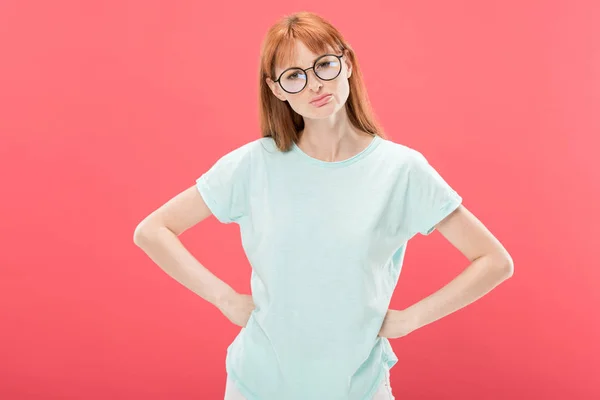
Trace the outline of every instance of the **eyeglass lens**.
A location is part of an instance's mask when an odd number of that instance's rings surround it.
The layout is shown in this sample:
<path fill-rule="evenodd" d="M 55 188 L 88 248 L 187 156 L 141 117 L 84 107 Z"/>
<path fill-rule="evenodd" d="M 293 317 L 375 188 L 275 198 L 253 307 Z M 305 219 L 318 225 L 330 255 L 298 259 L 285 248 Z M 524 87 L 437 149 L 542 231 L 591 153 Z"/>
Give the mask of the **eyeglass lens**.
<path fill-rule="evenodd" d="M 321 80 L 332 80 L 341 72 L 341 64 L 339 59 L 332 55 L 327 55 L 318 59 L 314 65 L 314 72 Z M 295 68 L 286 71 L 280 78 L 281 87 L 288 92 L 293 93 L 301 91 L 307 83 L 307 74 L 301 69 Z"/>

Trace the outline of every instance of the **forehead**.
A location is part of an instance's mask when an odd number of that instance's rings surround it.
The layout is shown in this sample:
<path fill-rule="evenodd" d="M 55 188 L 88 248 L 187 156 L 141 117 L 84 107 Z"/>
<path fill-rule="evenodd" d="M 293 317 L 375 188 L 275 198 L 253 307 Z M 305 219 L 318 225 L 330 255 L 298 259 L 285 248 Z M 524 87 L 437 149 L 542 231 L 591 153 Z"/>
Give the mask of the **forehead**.
<path fill-rule="evenodd" d="M 293 67 L 307 68 L 312 66 L 315 60 L 322 55 L 328 53 L 333 54 L 337 54 L 331 46 L 325 43 L 316 44 L 310 48 L 301 41 L 299 40 L 293 41 L 295 42 L 283 47 L 277 57 L 275 68 L 276 74 L 282 73 L 285 69 Z"/>

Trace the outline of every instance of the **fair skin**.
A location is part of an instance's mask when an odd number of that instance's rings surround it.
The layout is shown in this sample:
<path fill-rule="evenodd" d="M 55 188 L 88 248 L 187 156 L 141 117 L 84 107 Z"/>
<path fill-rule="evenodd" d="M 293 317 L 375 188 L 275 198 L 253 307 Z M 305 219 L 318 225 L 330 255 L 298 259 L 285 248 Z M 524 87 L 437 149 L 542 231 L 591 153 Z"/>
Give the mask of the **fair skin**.
<path fill-rule="evenodd" d="M 346 159 L 359 152 L 367 146 L 372 139 L 371 135 L 356 128 L 351 124 L 346 111 L 345 103 L 348 98 L 350 89 L 348 80 L 352 73 L 352 64 L 348 57 L 344 56 L 341 60 L 342 70 L 337 78 L 327 81 L 319 79 L 315 74 L 313 69 L 307 70 L 307 86 L 299 93 L 291 94 L 283 90 L 281 86 L 266 77 L 266 82 L 275 96 L 282 101 L 287 101 L 292 109 L 302 116 L 304 120 L 304 130 L 299 133 L 300 137 L 297 144 L 304 152 L 315 158 L 325 161 L 338 161 Z M 285 69 L 292 67 L 309 68 L 320 55 L 312 52 L 300 41 L 296 41 L 295 45 L 296 57 L 295 62 L 289 65 L 275 67 L 275 81 Z M 331 94 L 332 98 L 328 103 L 320 107 L 313 106 L 309 101 L 324 94 Z M 343 54 L 329 47 L 326 53 L 339 55 Z"/>
<path fill-rule="evenodd" d="M 399 338 L 454 312 L 479 299 L 512 275 L 514 269 L 512 259 L 504 247 L 476 217 L 465 206 L 461 205 L 436 226 L 438 232 L 468 260 L 469 264 L 460 274 L 439 290 L 418 302 L 402 310 L 388 310 L 379 333 L 380 337 Z M 134 231 L 134 242 L 162 269 L 180 283 L 218 308 L 230 322 L 242 327 L 246 325 L 254 306 L 251 295 L 238 293 L 206 268 L 186 249 L 177 237 L 210 216 L 211 212 L 203 200 L 196 187 L 192 185 L 168 201 L 141 221 Z M 348 78 L 351 73 L 351 64 L 345 62 L 342 74 L 332 81 L 319 81 L 310 69 L 307 87 L 298 94 L 285 93 L 271 81 L 267 81 L 273 92 L 281 101 L 288 101 L 291 107 L 305 118 L 305 130 L 298 144 L 307 154 L 325 161 L 338 161 L 351 157 L 368 145 L 372 137 L 351 127 L 346 114 L 344 104 L 348 95 Z M 294 66 L 309 67 L 318 55 L 312 53 L 300 43 L 297 48 L 299 58 Z M 331 101 L 322 107 L 315 107 L 308 103 L 312 98 L 324 93 L 333 93 Z M 278 68 L 278 73 L 286 68 Z"/>

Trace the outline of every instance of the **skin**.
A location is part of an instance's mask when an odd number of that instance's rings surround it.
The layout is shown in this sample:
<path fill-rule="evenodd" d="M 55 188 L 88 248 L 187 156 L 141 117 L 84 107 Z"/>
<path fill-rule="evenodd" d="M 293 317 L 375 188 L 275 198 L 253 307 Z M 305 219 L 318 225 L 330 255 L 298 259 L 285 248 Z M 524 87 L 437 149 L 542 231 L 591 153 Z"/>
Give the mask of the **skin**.
<path fill-rule="evenodd" d="M 353 127 L 349 120 L 345 107 L 350 91 L 349 79 L 352 73 L 352 63 L 346 55 L 342 59 L 342 71 L 335 79 L 328 81 L 320 80 L 315 74 L 313 69 L 307 71 L 307 85 L 300 93 L 292 94 L 285 92 L 278 83 L 274 83 L 270 78 L 266 78 L 266 82 L 274 95 L 281 101 L 287 101 L 292 109 L 303 117 L 305 126 L 297 144 L 304 152 L 313 157 L 325 161 L 339 161 L 349 158 L 368 146 L 373 137 L 369 134 Z M 313 53 L 300 41 L 295 41 L 295 49 L 297 58 L 292 65 L 275 66 L 275 80 L 286 69 L 292 67 L 308 68 L 312 66 L 315 59 L 322 55 Z M 332 94 L 332 99 L 322 107 L 316 107 L 309 102 L 314 98 L 327 93 Z M 330 47 L 326 53 L 341 55 Z"/>
<path fill-rule="evenodd" d="M 379 333 L 380 337 L 399 338 L 452 313 L 479 299 L 513 274 L 514 268 L 512 258 L 502 245 L 482 223 L 463 204 L 436 226 L 438 232 L 470 262 L 463 271 L 446 285 L 429 296 L 403 310 L 388 310 Z M 211 212 L 203 200 L 195 185 L 191 185 L 154 211 L 138 224 L 134 232 L 134 242 L 162 269 L 174 279 L 218 308 L 229 321 L 238 326 L 245 327 L 255 306 L 250 295 L 238 293 L 203 266 L 183 245 L 178 236 L 210 216 Z M 352 72 L 352 64 L 344 56 L 343 69 L 339 76 L 331 81 L 321 81 L 309 69 L 307 86 L 299 94 L 288 94 L 267 77 L 267 83 L 275 96 L 282 101 L 287 101 L 294 110 L 303 116 L 306 125 L 297 145 L 307 154 L 324 161 L 337 161 L 346 159 L 364 149 L 372 140 L 371 136 L 352 127 L 346 114 L 344 105 L 349 93 L 348 79 Z M 292 66 L 309 67 L 319 55 L 312 53 L 300 41 L 297 45 L 298 58 L 293 65 L 276 67 L 277 76 L 286 68 Z M 311 99 L 324 93 L 333 93 L 333 99 L 320 109 L 309 104 Z"/>

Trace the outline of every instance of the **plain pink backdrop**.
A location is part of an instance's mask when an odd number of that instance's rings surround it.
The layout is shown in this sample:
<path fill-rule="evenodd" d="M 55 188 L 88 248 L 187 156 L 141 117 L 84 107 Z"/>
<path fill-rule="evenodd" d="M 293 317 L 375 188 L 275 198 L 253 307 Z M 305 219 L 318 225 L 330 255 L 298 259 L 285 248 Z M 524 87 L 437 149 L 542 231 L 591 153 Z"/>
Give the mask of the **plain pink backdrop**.
<path fill-rule="evenodd" d="M 515 263 L 515 275 L 482 299 L 450 316 L 391 342 L 400 360 L 390 374 L 397 399 L 599 399 L 600 325 L 598 320 L 600 167 L 598 158 L 600 126 L 600 4 L 595 1 L 369 1 L 364 4 L 333 0 L 326 7 L 323 1 L 206 2 L 202 1 L 4 1 L 0 2 L 0 157 L 2 170 L 0 280 L 0 399 L 223 399 L 226 349 L 239 330 L 213 307 L 166 275 L 132 242 L 134 227 L 150 212 L 187 187 L 223 154 L 259 136 L 257 102 L 259 47 L 267 28 L 279 17 L 300 10 L 316 11 L 337 26 L 356 50 L 373 106 L 390 139 L 420 150 L 464 199 L 464 203 L 507 247 Z M 391 308 L 402 309 L 440 288 L 467 266 L 467 260 L 437 232 L 411 240 Z M 213 217 L 180 236 L 186 247 L 209 269 L 240 292 L 249 293 L 250 268 L 242 249 L 237 225 L 221 225 Z"/>

